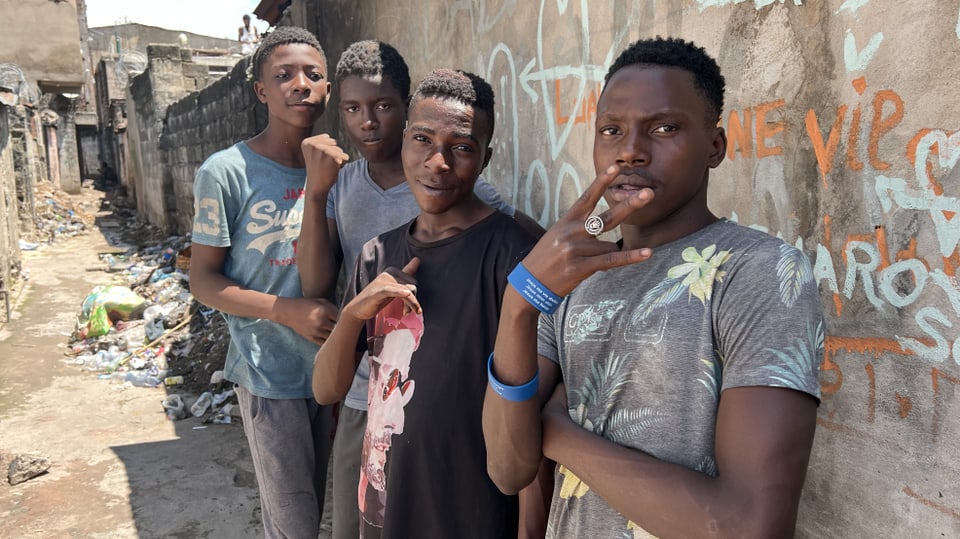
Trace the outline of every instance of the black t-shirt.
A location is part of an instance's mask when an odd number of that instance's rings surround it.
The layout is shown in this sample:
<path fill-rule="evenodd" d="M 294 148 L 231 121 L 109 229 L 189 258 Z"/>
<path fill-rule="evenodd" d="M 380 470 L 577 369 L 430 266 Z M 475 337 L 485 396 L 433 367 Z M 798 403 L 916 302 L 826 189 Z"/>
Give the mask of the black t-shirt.
<path fill-rule="evenodd" d="M 377 398 L 398 386 L 412 389 L 412 395 L 402 409 L 402 434 L 373 432 L 376 428 L 370 420 L 364 442 L 364 467 L 370 460 L 370 446 L 379 444 L 375 457 L 382 464 L 381 492 L 369 481 L 361 480 L 365 508 L 361 507 L 361 528 L 364 538 L 516 538 L 518 513 L 516 497 L 503 495 L 488 477 L 481 421 L 482 405 L 486 384 L 486 361 L 494 346 L 503 292 L 510 272 L 532 246 L 536 239 L 503 213 L 496 212 L 454 237 L 424 245 L 409 235 L 413 222 L 376 237 L 363 247 L 352 283 L 344 299 L 345 304 L 387 267 L 403 268 L 414 255 L 422 260 L 416 278 L 417 296 L 423 309 L 423 335 L 410 360 L 407 380 L 395 373 L 387 388 L 376 387 L 378 364 L 372 361 L 370 382 L 377 389 L 370 398 Z M 367 348 L 366 334 L 361 337 L 360 350 Z"/>

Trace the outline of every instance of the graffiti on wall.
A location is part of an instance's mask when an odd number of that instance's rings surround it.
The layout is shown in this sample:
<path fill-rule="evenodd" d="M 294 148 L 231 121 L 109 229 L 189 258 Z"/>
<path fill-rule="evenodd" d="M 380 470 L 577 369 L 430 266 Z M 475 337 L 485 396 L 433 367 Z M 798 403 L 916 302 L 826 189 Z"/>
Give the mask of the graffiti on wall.
<path fill-rule="evenodd" d="M 774 217 L 732 215 L 735 219 L 793 242 L 809 256 L 838 331 L 828 337 L 822 377 L 824 400 L 820 415 L 821 426 L 845 435 L 883 439 L 881 426 L 900 421 L 932 442 L 942 437 L 948 406 L 960 384 L 960 199 L 950 194 L 950 180 L 959 179 L 960 131 L 957 125 L 929 126 L 903 137 L 912 105 L 899 88 L 871 79 L 871 64 L 883 47 L 896 47 L 882 32 L 860 27 L 846 28 L 835 38 L 843 59 L 840 76 L 849 83 L 840 103 L 804 107 L 785 95 L 760 102 L 735 104 L 721 119 L 728 136 L 728 160 L 753 171 L 754 198 L 772 201 Z M 606 67 L 631 40 L 626 25 L 592 41 L 588 1 L 542 0 L 539 5 L 535 53 L 522 58 L 508 43 L 497 41 L 477 60 L 478 72 L 491 82 L 498 96 L 497 175 L 512 179 L 506 194 L 541 223 L 553 222 L 593 178 L 589 157 L 594 117 Z M 818 237 L 799 237 L 787 174 L 791 169 L 786 154 L 804 150 L 818 175 L 812 185 L 825 199 L 838 192 L 837 182 L 863 181 L 863 200 L 858 202 L 861 217 L 841 219 L 844 227 L 866 227 L 839 231 L 828 209 L 818 217 Z M 475 30 L 481 35 L 510 12 L 476 3 Z M 851 20 L 870 0 L 847 0 L 835 11 Z M 699 12 L 739 4 L 747 0 L 700 0 L 696 6 Z M 777 3 L 791 9 L 806 9 L 800 0 L 753 0 L 756 10 Z M 564 19 L 565 45 L 544 38 Z M 521 155 L 522 142 L 534 136 L 542 146 L 531 155 Z M 913 222 L 912 233 L 892 229 L 894 222 Z M 626 19 L 638 23 L 641 15 L 636 6 Z M 794 147 L 787 147 L 787 133 L 799 134 Z"/>

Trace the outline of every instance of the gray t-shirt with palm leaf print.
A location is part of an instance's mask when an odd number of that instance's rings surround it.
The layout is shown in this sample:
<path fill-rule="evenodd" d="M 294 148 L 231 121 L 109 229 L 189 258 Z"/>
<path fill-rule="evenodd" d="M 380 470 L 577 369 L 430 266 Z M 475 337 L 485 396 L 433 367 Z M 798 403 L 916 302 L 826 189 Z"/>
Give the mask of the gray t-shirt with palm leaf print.
<path fill-rule="evenodd" d="M 778 239 L 723 219 L 690 235 L 654 249 L 652 257 L 645 262 L 594 274 L 578 286 L 552 316 L 540 316 L 538 353 L 561 364 L 571 418 L 585 428 L 618 444 L 644 451 L 654 457 L 710 475 L 717 475 L 713 443 L 720 392 L 729 388 L 747 386 L 788 387 L 820 398 L 819 367 L 823 355 L 824 329 L 818 290 L 809 261 L 802 252 Z M 547 537 L 647 537 L 645 532 L 616 511 L 565 468 L 558 465 Z"/>

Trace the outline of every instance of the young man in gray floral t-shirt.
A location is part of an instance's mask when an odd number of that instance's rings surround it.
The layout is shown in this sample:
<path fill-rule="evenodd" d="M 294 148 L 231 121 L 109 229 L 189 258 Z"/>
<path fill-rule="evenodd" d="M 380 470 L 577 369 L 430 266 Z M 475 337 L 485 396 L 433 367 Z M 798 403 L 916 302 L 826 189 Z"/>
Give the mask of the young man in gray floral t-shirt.
<path fill-rule="evenodd" d="M 542 457 L 557 462 L 547 535 L 551 537 L 791 537 L 814 435 L 819 396 L 818 369 L 823 353 L 823 323 L 816 283 L 805 255 L 777 239 L 716 217 L 707 207 L 708 171 L 723 162 L 727 138 L 718 123 L 723 103 L 724 80 L 715 61 L 697 46 L 679 39 L 641 39 L 626 49 L 610 68 L 598 105 L 593 158 L 598 177 L 519 265 L 505 294 L 484 407 L 484 426 L 490 476 L 503 492 L 515 492 L 533 481 Z M 619 225 L 623 244 L 600 241 L 596 236 Z M 602 195 L 612 209 L 591 217 Z"/>

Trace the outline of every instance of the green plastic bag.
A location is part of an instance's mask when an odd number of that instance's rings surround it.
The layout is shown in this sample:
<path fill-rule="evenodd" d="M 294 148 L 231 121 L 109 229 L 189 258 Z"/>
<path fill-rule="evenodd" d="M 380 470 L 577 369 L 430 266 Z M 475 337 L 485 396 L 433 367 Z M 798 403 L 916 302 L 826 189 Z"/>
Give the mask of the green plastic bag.
<path fill-rule="evenodd" d="M 97 306 L 102 306 L 112 322 L 123 320 L 130 320 L 139 318 L 146 306 L 145 300 L 129 288 L 122 286 L 96 286 L 83 303 L 82 309 L 84 318 L 90 318 L 93 312 Z"/>
<path fill-rule="evenodd" d="M 84 327 L 80 331 L 80 339 L 92 338 L 105 335 L 109 332 L 113 325 L 107 311 L 103 305 L 96 305 L 93 309 Z"/>

